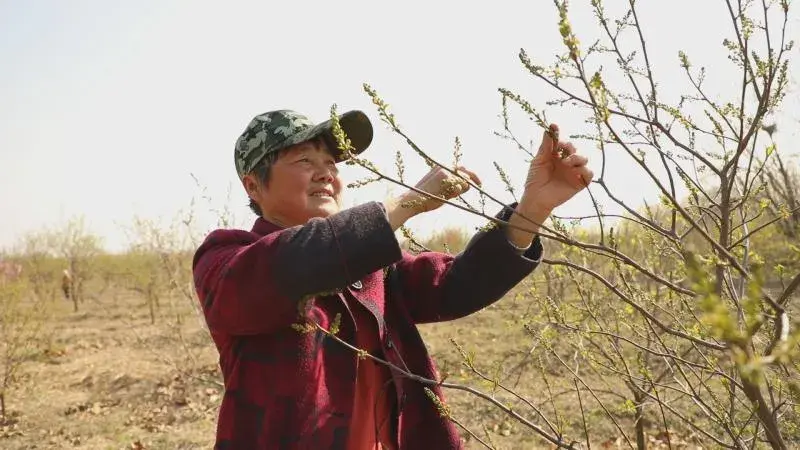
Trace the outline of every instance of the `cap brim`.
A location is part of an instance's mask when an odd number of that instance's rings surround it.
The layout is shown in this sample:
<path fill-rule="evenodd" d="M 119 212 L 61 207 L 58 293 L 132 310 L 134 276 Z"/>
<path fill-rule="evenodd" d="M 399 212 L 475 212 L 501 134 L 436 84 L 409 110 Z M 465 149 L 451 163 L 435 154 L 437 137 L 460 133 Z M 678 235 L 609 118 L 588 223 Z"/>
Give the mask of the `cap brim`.
<path fill-rule="evenodd" d="M 368 148 L 373 138 L 373 127 L 367 115 L 361 111 L 353 110 L 339 115 L 339 122 L 347 137 L 351 142 L 353 149 L 352 153 L 358 155 Z M 337 162 L 343 161 L 348 159 L 347 155 L 339 149 L 335 138 L 332 133 L 332 122 L 329 120 L 318 125 L 323 135 L 327 141 L 327 145 L 334 155 Z"/>

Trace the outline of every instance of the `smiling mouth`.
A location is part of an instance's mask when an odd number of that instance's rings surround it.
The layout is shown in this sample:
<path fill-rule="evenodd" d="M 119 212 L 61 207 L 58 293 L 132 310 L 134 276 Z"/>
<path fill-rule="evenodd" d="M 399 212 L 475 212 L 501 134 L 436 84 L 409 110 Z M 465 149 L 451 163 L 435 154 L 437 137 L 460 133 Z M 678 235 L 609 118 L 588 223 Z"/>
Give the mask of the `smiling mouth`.
<path fill-rule="evenodd" d="M 333 198 L 333 194 L 327 191 L 318 191 L 310 194 L 310 196 L 314 197 L 327 198 Z"/>

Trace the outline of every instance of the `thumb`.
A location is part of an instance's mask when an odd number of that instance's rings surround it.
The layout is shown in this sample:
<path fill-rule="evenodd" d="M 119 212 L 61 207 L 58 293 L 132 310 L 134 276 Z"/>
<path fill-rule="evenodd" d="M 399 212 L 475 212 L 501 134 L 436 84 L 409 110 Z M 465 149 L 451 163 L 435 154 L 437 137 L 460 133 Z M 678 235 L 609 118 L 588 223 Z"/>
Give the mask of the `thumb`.
<path fill-rule="evenodd" d="M 543 132 L 542 142 L 541 143 L 538 151 L 537 156 L 542 157 L 547 157 L 552 156 L 558 144 L 559 138 L 559 128 L 557 124 L 550 124 L 549 128 Z"/>

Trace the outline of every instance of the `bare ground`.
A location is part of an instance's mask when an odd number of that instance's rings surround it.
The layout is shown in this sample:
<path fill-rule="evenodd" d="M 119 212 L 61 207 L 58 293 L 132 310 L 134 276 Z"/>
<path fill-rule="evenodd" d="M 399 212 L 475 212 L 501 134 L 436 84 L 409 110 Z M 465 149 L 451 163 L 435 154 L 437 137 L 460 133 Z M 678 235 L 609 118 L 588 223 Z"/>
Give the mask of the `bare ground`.
<path fill-rule="evenodd" d="M 212 447 L 216 416 L 222 393 L 217 368 L 217 353 L 191 306 L 179 299 L 160 306 L 156 325 L 152 325 L 144 301 L 131 293 L 117 293 L 86 301 L 75 314 L 69 301 L 58 300 L 53 303 L 53 320 L 47 326 L 51 342 L 46 351 L 26 363 L 15 388 L 8 394 L 7 405 L 11 412 L 9 421 L 0 428 L 0 449 L 208 449 Z M 561 416 L 567 429 L 583 426 L 581 417 L 585 417 L 594 443 L 600 448 L 628 448 L 621 436 L 596 409 L 586 408 L 582 415 L 575 394 L 563 394 L 559 406 L 545 401 L 546 386 L 529 353 L 531 342 L 518 323 L 531 304 L 525 297 L 515 299 L 513 293 L 496 304 L 467 318 L 449 323 L 426 325 L 421 328 L 429 349 L 448 381 L 469 385 L 488 393 L 493 391 L 493 384 L 479 379 L 461 364 L 461 358 L 449 339 L 455 338 L 467 351 L 474 351 L 480 368 L 490 374 L 502 363 L 501 379 L 505 387 L 512 387 L 534 406 L 542 408 L 550 416 Z M 455 419 L 470 429 L 482 440 L 493 443 L 499 449 L 552 448 L 534 433 L 510 419 L 484 400 L 464 392 L 448 390 L 445 394 Z M 536 420 L 535 413 L 522 401 L 499 390 L 494 390 L 497 397 L 531 420 Z M 464 432 L 468 448 L 485 448 Z M 655 436 L 647 436 L 653 448 L 666 448 Z M 178 313 L 182 316 L 181 326 L 175 325 Z M 674 448 L 688 448 L 674 441 Z"/>

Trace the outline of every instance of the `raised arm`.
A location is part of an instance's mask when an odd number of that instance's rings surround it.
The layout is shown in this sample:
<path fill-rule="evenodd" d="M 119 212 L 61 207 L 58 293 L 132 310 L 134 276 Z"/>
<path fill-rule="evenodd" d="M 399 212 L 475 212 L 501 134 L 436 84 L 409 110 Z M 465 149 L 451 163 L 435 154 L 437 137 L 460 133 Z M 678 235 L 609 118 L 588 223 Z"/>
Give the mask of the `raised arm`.
<path fill-rule="evenodd" d="M 541 260 L 542 247 L 538 233 L 540 226 L 556 207 L 566 202 L 587 186 L 594 176 L 587 166 L 587 158 L 577 154 L 573 144 L 559 142 L 559 127 L 552 125 L 544 134 L 539 148 L 530 165 L 522 196 L 519 202 L 501 211 L 496 217 L 508 223 L 477 234 L 470 242 L 463 253 L 455 257 L 433 252 L 421 254 L 415 257 L 405 254 L 390 282 L 395 289 L 401 292 L 401 297 L 417 323 L 450 320 L 470 314 L 496 301 L 532 271 Z M 441 169 L 435 169 L 429 176 L 442 179 L 429 183 L 434 190 L 439 185 L 453 185 Z M 480 185 L 476 175 L 461 167 L 460 171 Z M 442 204 L 427 200 L 425 211 L 438 207 Z"/>
<path fill-rule="evenodd" d="M 539 238 L 535 237 L 526 249 L 521 250 L 509 241 L 507 227 L 499 226 L 477 233 L 470 241 L 463 252 L 455 256 L 437 252 L 425 252 L 415 256 L 404 254 L 403 260 L 397 263 L 389 278 L 390 288 L 397 301 L 403 301 L 413 320 L 417 323 L 448 321 L 466 316 L 482 309 L 501 298 L 535 269 L 542 259 L 542 246 Z M 508 221 L 513 206 L 498 213 L 497 218 Z"/>
<path fill-rule="evenodd" d="M 285 327 L 295 322 L 298 316 L 298 303 L 306 297 L 331 291 L 343 287 L 401 259 L 401 251 L 383 204 L 371 202 L 342 211 L 327 218 L 315 218 L 303 225 L 280 230 L 263 237 L 248 232 L 228 230 L 218 230 L 209 235 L 194 255 L 193 268 L 195 285 L 210 329 L 231 334 L 250 334 L 265 333 Z"/>

